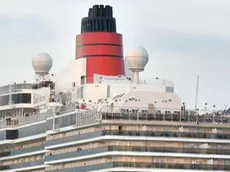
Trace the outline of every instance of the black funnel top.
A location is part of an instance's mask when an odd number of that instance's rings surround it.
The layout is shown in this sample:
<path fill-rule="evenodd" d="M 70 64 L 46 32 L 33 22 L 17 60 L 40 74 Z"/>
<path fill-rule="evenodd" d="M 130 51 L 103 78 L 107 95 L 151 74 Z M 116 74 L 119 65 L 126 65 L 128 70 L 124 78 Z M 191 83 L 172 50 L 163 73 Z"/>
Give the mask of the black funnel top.
<path fill-rule="evenodd" d="M 113 10 L 111 6 L 105 5 L 107 6 L 101 5 L 94 5 L 93 7 L 89 9 L 88 16 L 88 17 L 83 18 L 81 22 L 81 33 L 88 32 L 116 32 L 116 20 L 117 19 L 113 18 Z"/>

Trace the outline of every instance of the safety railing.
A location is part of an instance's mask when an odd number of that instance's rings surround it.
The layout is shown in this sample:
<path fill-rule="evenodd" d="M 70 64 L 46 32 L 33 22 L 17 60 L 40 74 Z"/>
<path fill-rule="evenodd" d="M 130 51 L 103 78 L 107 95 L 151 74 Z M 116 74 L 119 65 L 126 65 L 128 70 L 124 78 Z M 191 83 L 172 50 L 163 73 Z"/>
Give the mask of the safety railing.
<path fill-rule="evenodd" d="M 150 121 L 160 121 L 173 122 L 190 123 L 201 124 L 210 123 L 218 125 L 223 124 L 230 124 L 230 114 L 215 112 L 209 113 L 202 115 L 197 114 L 195 111 L 191 110 L 182 111 L 179 109 L 153 109 L 146 107 L 141 108 L 118 106 L 107 105 L 103 106 L 87 105 L 81 106 L 81 104 L 72 103 L 60 107 L 60 110 L 56 111 L 52 109 L 48 109 L 46 113 L 34 113 L 33 115 L 26 117 L 22 119 L 19 116 L 15 119 L 12 118 L 11 120 L 7 119 L 0 121 L 0 128 L 20 126 L 21 125 L 38 121 L 44 120 L 48 117 L 54 116 L 54 114 L 60 116 L 67 113 L 76 111 L 77 118 L 76 123 L 78 126 L 87 124 L 93 122 L 104 120 L 117 120 Z"/>
<path fill-rule="evenodd" d="M 228 114 L 221 112 L 216 112 L 208 113 L 201 115 L 197 114 L 194 110 L 189 110 L 181 111 L 181 109 L 150 109 L 147 107 L 140 108 L 132 107 L 114 106 L 108 105 L 110 106 L 105 106 L 101 108 L 102 118 L 104 120 L 136 120 L 157 121 L 168 121 L 181 122 L 198 123 L 196 124 L 205 123 L 222 124 L 226 124 L 230 123 L 230 114 Z"/>
<path fill-rule="evenodd" d="M 84 85 L 86 83 L 97 83 L 95 84 L 104 83 L 115 83 L 113 84 L 127 83 L 132 82 L 131 78 L 128 78 L 124 76 L 118 76 L 114 77 L 108 76 L 96 76 L 94 77 L 90 77 L 78 80 L 75 84 L 80 85 L 78 84 Z M 172 81 L 167 80 L 163 79 L 148 79 L 144 80 L 140 80 L 139 83 L 142 84 L 157 85 L 161 85 L 165 86 L 174 87 L 174 82 Z"/>
<path fill-rule="evenodd" d="M 15 91 L 23 89 L 32 89 L 33 88 L 33 84 L 29 83 L 21 83 L 17 84 L 12 84 L 0 87 L 0 94 L 5 93 L 11 91 Z"/>

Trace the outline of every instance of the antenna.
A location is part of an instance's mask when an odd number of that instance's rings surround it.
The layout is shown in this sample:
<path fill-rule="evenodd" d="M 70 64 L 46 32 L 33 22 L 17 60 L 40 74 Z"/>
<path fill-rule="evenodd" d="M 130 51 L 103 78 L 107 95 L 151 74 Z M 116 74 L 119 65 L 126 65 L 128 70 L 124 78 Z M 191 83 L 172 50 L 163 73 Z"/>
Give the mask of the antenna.
<path fill-rule="evenodd" d="M 195 102 L 195 112 L 197 112 L 197 106 L 198 98 L 199 84 L 199 74 L 197 77 L 196 93 Z"/>
<path fill-rule="evenodd" d="M 139 48 L 136 48 L 130 51 L 126 54 L 126 59 L 128 63 L 128 68 L 133 72 L 134 76 L 134 82 L 135 84 L 139 84 L 139 72 L 144 71 L 144 69 L 146 65 L 148 62 L 148 57 L 149 59 L 147 51 L 142 47 L 137 47 Z"/>

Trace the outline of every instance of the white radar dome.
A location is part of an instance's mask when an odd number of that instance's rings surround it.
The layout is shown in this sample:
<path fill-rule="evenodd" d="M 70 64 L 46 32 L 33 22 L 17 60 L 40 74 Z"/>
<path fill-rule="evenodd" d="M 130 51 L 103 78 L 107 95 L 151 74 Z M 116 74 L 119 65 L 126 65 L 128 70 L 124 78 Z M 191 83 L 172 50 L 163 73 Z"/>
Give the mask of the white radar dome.
<path fill-rule="evenodd" d="M 148 61 L 148 53 L 145 48 L 141 47 L 139 47 L 132 49 L 133 50 L 127 52 L 126 55 L 126 60 L 128 64 L 128 68 L 132 71 L 134 72 L 137 71 L 143 71 Z"/>
<path fill-rule="evenodd" d="M 41 52 L 43 53 L 39 53 L 36 57 L 32 59 L 32 65 L 34 69 L 36 74 L 40 75 L 44 75 L 48 74 L 53 64 L 53 61 L 50 55 L 47 53 Z"/>

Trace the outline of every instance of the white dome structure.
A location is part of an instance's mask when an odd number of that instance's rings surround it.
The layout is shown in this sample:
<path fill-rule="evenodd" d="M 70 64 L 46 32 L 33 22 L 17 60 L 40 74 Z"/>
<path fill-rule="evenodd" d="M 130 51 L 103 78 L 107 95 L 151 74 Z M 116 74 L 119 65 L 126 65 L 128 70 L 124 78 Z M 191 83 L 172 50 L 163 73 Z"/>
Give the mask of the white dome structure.
<path fill-rule="evenodd" d="M 48 74 L 53 64 L 53 61 L 50 55 L 47 53 L 41 52 L 43 53 L 39 53 L 34 59 L 33 57 L 32 64 L 32 65 L 34 69 L 36 74 L 39 75 L 43 76 Z"/>
<path fill-rule="evenodd" d="M 129 69 L 134 72 L 137 71 L 143 71 L 148 61 L 148 53 L 145 48 L 141 47 L 137 47 L 139 48 L 136 48 L 126 53 L 126 61 L 127 59 Z"/>
<path fill-rule="evenodd" d="M 148 62 L 148 53 L 145 48 L 141 47 L 137 47 L 139 48 L 136 48 L 132 50 L 127 53 L 126 54 L 126 62 L 127 60 L 129 71 L 130 69 L 133 73 L 134 71 L 134 82 L 138 84 L 139 82 L 139 72 L 144 71 L 144 69 L 146 65 Z"/>

